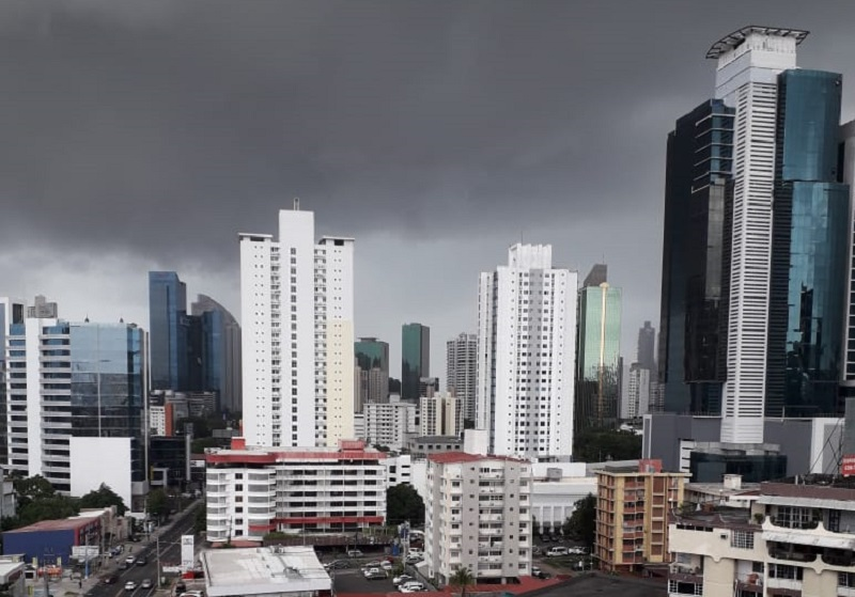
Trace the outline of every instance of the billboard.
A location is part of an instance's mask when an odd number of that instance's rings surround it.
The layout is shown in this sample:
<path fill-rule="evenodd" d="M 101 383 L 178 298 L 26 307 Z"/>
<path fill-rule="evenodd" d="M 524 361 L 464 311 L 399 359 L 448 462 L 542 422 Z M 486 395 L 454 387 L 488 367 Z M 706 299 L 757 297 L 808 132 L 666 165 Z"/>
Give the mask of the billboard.
<path fill-rule="evenodd" d="M 855 455 L 849 454 L 851 455 L 843 455 L 841 462 L 841 469 L 840 473 L 845 476 L 855 475 Z"/>
<path fill-rule="evenodd" d="M 194 535 L 182 535 L 181 540 L 181 570 L 186 571 L 193 570 L 195 561 L 194 554 Z"/>

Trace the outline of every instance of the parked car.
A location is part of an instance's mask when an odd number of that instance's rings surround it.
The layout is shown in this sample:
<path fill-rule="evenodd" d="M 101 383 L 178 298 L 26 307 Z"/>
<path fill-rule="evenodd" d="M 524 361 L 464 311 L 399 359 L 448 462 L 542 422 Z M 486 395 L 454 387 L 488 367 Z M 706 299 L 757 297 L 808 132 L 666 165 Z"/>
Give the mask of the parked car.
<path fill-rule="evenodd" d="M 423 556 L 419 554 L 411 554 L 406 557 L 405 562 L 407 564 L 415 564 L 423 561 Z"/>
<path fill-rule="evenodd" d="M 407 582 L 416 580 L 412 576 L 405 574 L 401 575 L 393 578 L 393 585 L 398 586 Z"/>
<path fill-rule="evenodd" d="M 174 593 L 176 596 L 185 593 L 187 589 L 186 590 L 186 585 L 183 581 L 179 581 L 175 586 Z"/>
<path fill-rule="evenodd" d="M 141 589 L 150 589 L 153 587 L 153 583 L 151 579 L 146 578 L 141 581 L 140 586 Z"/>
<path fill-rule="evenodd" d="M 425 591 L 427 589 L 423 583 L 416 581 L 411 581 L 401 585 L 398 590 L 403 593 L 409 593 Z"/>
<path fill-rule="evenodd" d="M 347 556 L 351 558 L 356 558 L 361 557 L 363 556 L 363 552 L 361 550 L 357 549 L 347 550 Z"/>
<path fill-rule="evenodd" d="M 324 565 L 324 568 L 328 570 L 333 569 L 343 569 L 350 568 L 351 564 L 346 560 L 335 560 Z"/>
<path fill-rule="evenodd" d="M 370 568 L 382 568 L 384 562 L 380 561 L 373 561 L 362 565 L 362 567 L 363 571 Z"/>
<path fill-rule="evenodd" d="M 393 563 L 390 561 L 386 560 L 381 563 L 381 568 L 387 572 L 392 570 L 393 568 Z"/>
<path fill-rule="evenodd" d="M 560 546 L 550 548 L 547 552 L 547 557 L 560 557 L 568 555 L 568 548 Z"/>
<path fill-rule="evenodd" d="M 388 578 L 387 572 L 381 568 L 375 568 L 367 568 L 363 573 L 366 579 L 371 580 L 375 580 L 384 579 Z"/>
<path fill-rule="evenodd" d="M 137 587 L 136 581 L 130 580 L 125 583 L 124 587 L 125 591 L 134 591 Z"/>
<path fill-rule="evenodd" d="M 104 576 L 103 583 L 108 585 L 117 583 L 119 578 L 118 575 L 112 574 L 114 575 L 109 575 L 105 577 Z"/>

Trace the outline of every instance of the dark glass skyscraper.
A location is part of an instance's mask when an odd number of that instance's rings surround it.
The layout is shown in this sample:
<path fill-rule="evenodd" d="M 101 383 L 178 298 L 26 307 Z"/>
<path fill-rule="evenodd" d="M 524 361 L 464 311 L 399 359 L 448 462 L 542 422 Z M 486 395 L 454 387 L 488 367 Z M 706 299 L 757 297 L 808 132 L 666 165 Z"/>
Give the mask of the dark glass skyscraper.
<path fill-rule="evenodd" d="M 655 371 L 655 328 L 653 328 L 650 321 L 645 321 L 643 327 L 639 328 L 636 361 L 640 368 L 648 369 L 651 373 Z"/>
<path fill-rule="evenodd" d="M 152 389 L 157 390 L 163 389 L 179 391 L 188 389 L 188 338 L 189 322 L 187 316 L 186 286 L 179 278 L 176 272 L 160 271 L 151 271 L 149 275 L 150 340 Z"/>
<path fill-rule="evenodd" d="M 369 401 L 387 401 L 389 393 L 389 344 L 374 337 L 359 338 L 354 344 L 354 353 L 356 361 L 356 365 L 359 369 L 359 379 L 358 398 L 355 402 L 355 407 L 360 411 L 363 404 Z"/>
<path fill-rule="evenodd" d="M 217 410 L 242 411 L 241 388 L 241 336 L 240 327 L 233 315 L 219 303 L 207 295 L 200 294 L 191 307 L 192 319 L 198 321 L 198 355 L 193 349 L 194 342 L 191 343 L 189 370 L 193 371 L 194 367 L 198 367 L 199 383 L 198 390 L 217 392 Z"/>
<path fill-rule="evenodd" d="M 842 411 L 837 399 L 841 367 L 847 272 L 847 253 L 850 223 L 849 186 L 840 182 L 838 133 L 841 108 L 841 74 L 809 70 L 789 70 L 779 74 L 776 170 L 773 221 L 771 288 L 770 292 L 766 414 L 772 416 L 838 415 Z"/>
<path fill-rule="evenodd" d="M 732 195 L 731 178 L 733 143 L 733 111 L 720 100 L 708 100 L 678 120 L 675 129 L 668 136 L 666 176 L 664 237 L 659 354 L 659 372 L 664 410 L 670 412 L 716 413 L 720 411 L 726 336 L 728 260 L 728 205 Z"/>
<path fill-rule="evenodd" d="M 430 331 L 429 327 L 416 323 L 402 325 L 402 386 L 401 397 L 406 400 L 419 400 L 419 382 L 422 377 L 430 377 L 429 364 L 430 354 Z"/>

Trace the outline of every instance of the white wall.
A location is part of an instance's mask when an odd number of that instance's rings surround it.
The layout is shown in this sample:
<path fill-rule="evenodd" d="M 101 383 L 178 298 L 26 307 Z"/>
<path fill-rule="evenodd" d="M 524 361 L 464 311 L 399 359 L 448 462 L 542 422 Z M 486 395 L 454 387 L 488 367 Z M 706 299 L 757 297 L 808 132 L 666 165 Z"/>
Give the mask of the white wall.
<path fill-rule="evenodd" d="M 131 438 L 83 437 L 71 437 L 70 441 L 71 481 L 71 495 L 76 498 L 100 487 L 101 483 L 105 483 L 117 494 L 121 497 L 127 507 L 131 507 L 132 487 L 131 462 Z"/>

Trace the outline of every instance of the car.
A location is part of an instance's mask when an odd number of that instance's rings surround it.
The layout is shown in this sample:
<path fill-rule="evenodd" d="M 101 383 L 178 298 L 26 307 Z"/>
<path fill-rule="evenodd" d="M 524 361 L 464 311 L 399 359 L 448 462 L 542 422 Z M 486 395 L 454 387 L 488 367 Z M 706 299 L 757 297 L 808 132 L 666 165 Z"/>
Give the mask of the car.
<path fill-rule="evenodd" d="M 186 592 L 186 585 L 182 580 L 175 584 L 174 593 L 176 595 L 180 595 Z"/>
<path fill-rule="evenodd" d="M 407 582 L 413 581 L 416 579 L 411 576 L 406 574 L 402 574 L 393 578 L 393 585 L 398 586 Z"/>
<path fill-rule="evenodd" d="M 141 581 L 140 586 L 141 589 L 149 589 L 153 588 L 153 583 L 151 579 L 146 578 Z"/>
<path fill-rule="evenodd" d="M 363 570 L 371 568 L 380 568 L 384 565 L 382 561 L 373 561 L 362 565 L 361 567 Z"/>
<path fill-rule="evenodd" d="M 381 563 L 381 568 L 387 572 L 392 570 L 393 568 L 393 563 L 387 560 Z"/>
<path fill-rule="evenodd" d="M 146 566 L 147 564 L 147 560 L 145 556 L 140 556 L 136 561 L 136 565 L 139 566 Z"/>
<path fill-rule="evenodd" d="M 568 548 L 560 546 L 550 548 L 547 552 L 547 557 L 560 557 L 568 555 Z"/>
<path fill-rule="evenodd" d="M 406 557 L 405 562 L 407 564 L 415 564 L 423 561 L 424 559 L 422 555 L 418 554 L 411 554 Z"/>
<path fill-rule="evenodd" d="M 128 568 L 128 564 L 126 563 L 128 562 L 122 561 L 118 564 L 118 569 L 121 570 L 127 570 Z"/>
<path fill-rule="evenodd" d="M 183 597 L 205 597 L 204 591 L 198 590 L 191 590 L 191 591 L 184 592 Z"/>
<path fill-rule="evenodd" d="M 427 589 L 423 583 L 416 581 L 410 581 L 399 586 L 399 591 L 403 593 L 408 593 L 425 591 Z"/>
<path fill-rule="evenodd" d="M 363 552 L 361 550 L 357 549 L 347 550 L 347 556 L 351 558 L 358 558 L 363 556 Z"/>
<path fill-rule="evenodd" d="M 107 584 L 108 585 L 117 583 L 119 578 L 118 575 L 113 574 L 111 575 L 105 576 L 103 579 L 103 584 Z"/>
<path fill-rule="evenodd" d="M 135 564 L 136 560 L 136 559 L 134 556 L 130 555 L 126 557 L 125 561 L 128 565 L 132 565 Z"/>
<path fill-rule="evenodd" d="M 130 580 L 125 583 L 124 587 L 125 591 L 134 591 L 137 587 L 136 581 Z"/>
<path fill-rule="evenodd" d="M 334 560 L 323 565 L 326 570 L 339 569 L 345 569 L 351 567 L 351 563 L 346 560 Z"/>
<path fill-rule="evenodd" d="M 377 580 L 384 579 L 388 578 L 386 571 L 380 568 L 370 568 L 364 572 L 364 577 L 368 580 Z"/>

